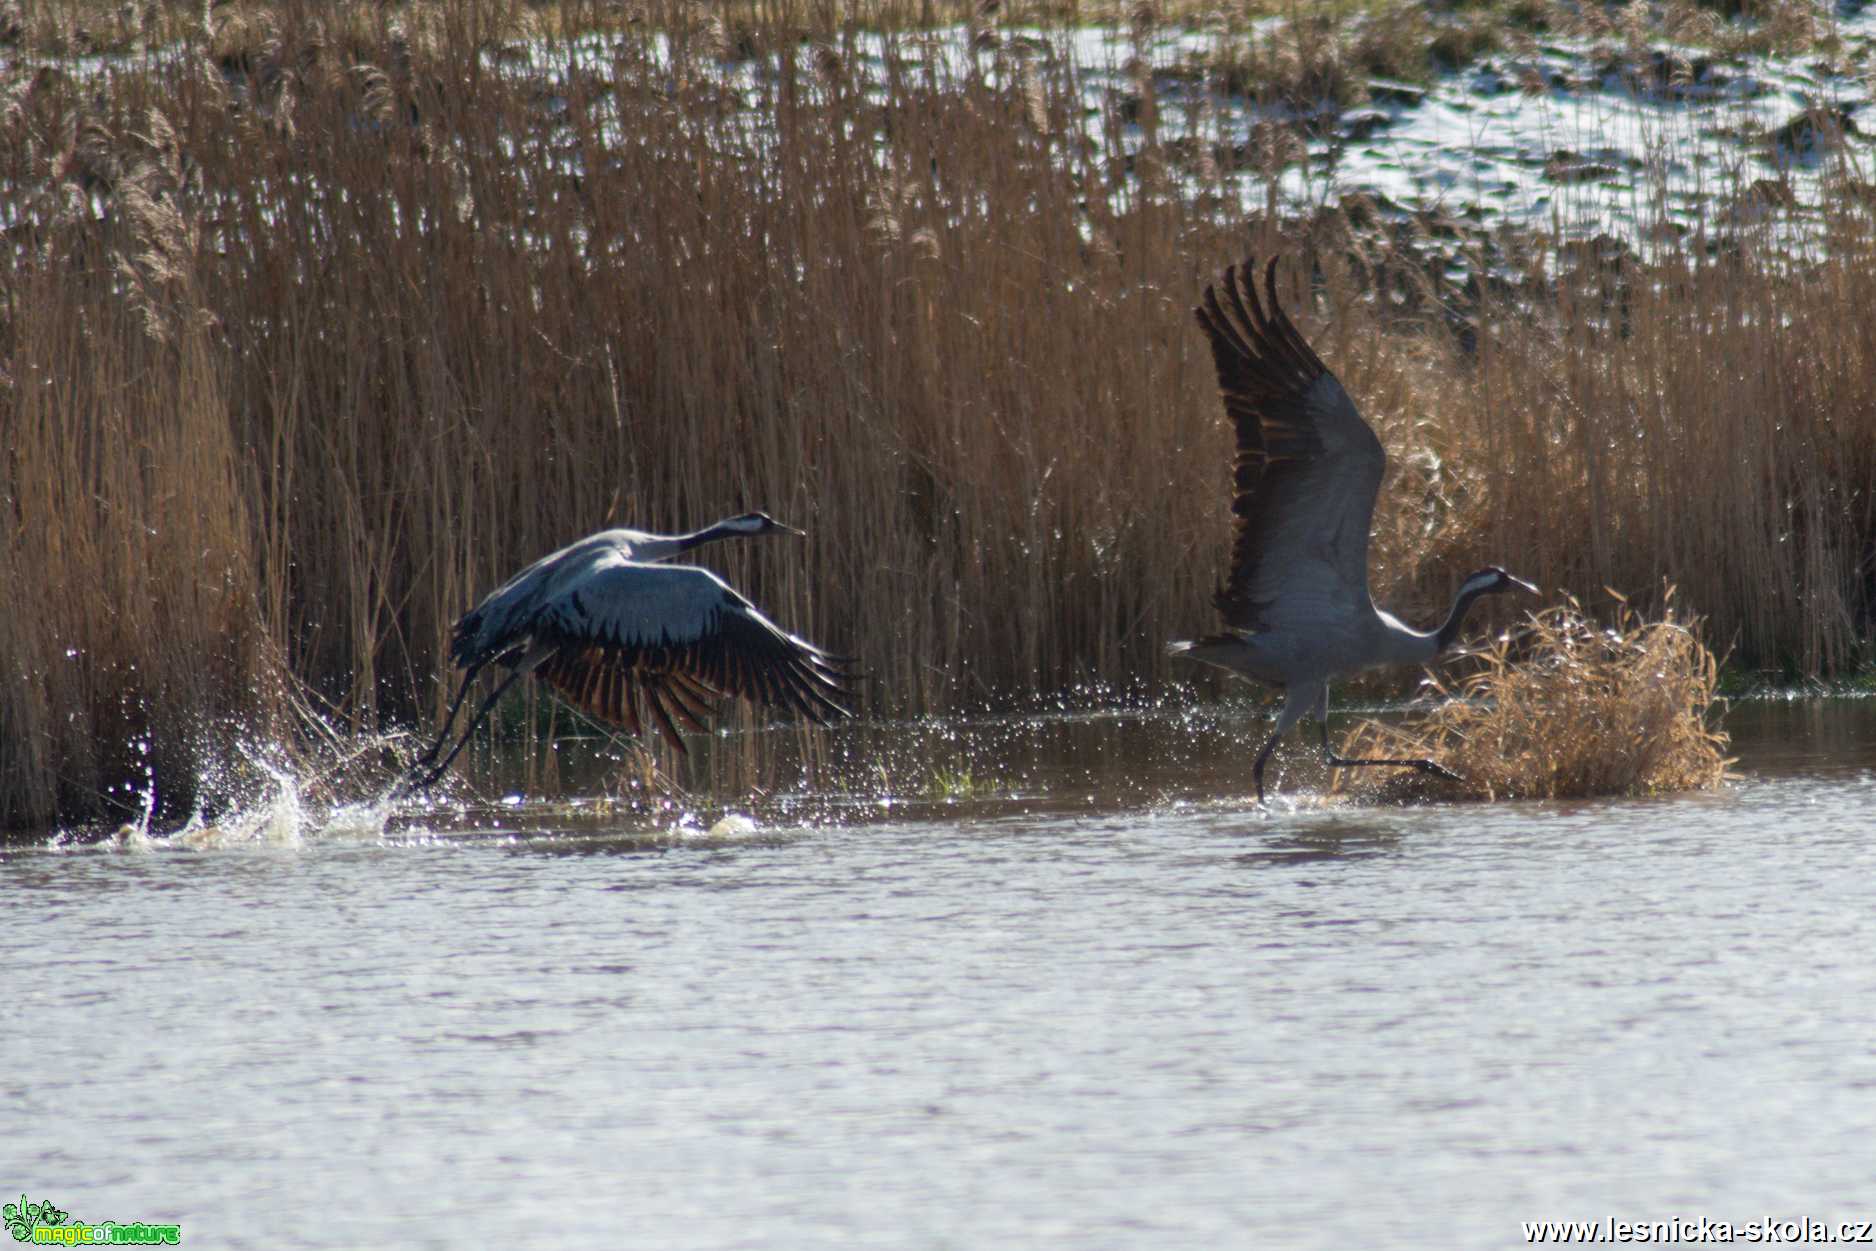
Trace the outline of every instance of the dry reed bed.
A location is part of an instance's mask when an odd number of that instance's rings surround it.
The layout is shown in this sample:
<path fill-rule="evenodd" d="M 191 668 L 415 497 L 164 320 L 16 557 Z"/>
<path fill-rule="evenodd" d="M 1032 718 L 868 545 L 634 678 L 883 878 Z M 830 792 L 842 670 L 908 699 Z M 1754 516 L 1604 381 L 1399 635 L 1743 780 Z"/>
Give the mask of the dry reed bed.
<path fill-rule="evenodd" d="M 1726 777 L 1728 737 L 1719 725 L 1718 663 L 1700 640 L 1698 620 L 1678 621 L 1669 602 L 1658 619 L 1647 620 L 1620 600 L 1612 624 L 1600 624 L 1573 601 L 1537 613 L 1475 654 L 1478 669 L 1453 687 L 1430 678 L 1432 709 L 1394 725 L 1364 719 L 1344 734 L 1341 754 L 1433 759 L 1462 776 L 1462 782 L 1435 779 L 1415 771 L 1375 768 L 1336 771 L 1334 790 L 1369 800 L 1551 798 L 1646 794 L 1718 787 Z"/>
<path fill-rule="evenodd" d="M 1084 145 L 1072 66 L 1042 58 L 952 78 L 869 68 L 833 44 L 788 46 L 769 72 L 729 91 L 706 40 L 659 61 L 642 31 L 554 87 L 489 68 L 490 42 L 538 26 L 537 12 L 485 3 L 429 9 L 236 8 L 204 41 L 84 83 L 53 67 L 8 81 L 0 105 L 0 429 L 0 586 L 10 610 L 0 620 L 0 826 L 117 815 L 153 774 L 164 806 L 186 809 L 232 738 L 292 736 L 296 690 L 359 733 L 429 717 L 449 621 L 515 566 L 604 523 L 682 527 L 756 505 L 812 532 L 806 544 L 750 545 L 712 558 L 788 624 L 864 661 L 870 712 L 921 713 L 1077 689 L 1147 690 L 1166 680 L 1161 643 L 1204 623 L 1225 544 L 1226 439 L 1190 304 L 1218 265 L 1249 250 L 1286 250 L 1285 297 L 1381 431 L 1395 462 L 1377 521 L 1376 593 L 1410 617 L 1427 618 L 1458 576 L 1489 557 L 1548 585 L 1650 587 L 1669 574 L 1746 659 L 1817 673 L 1851 664 L 1870 616 L 1876 414 L 1876 251 L 1865 211 L 1842 205 L 1829 251 L 1798 268 L 1743 247 L 1620 267 L 1621 328 L 1600 270 L 1515 310 L 1476 305 L 1476 350 L 1463 354 L 1443 317 L 1406 317 L 1374 291 L 1415 288 L 1423 270 L 1329 214 L 1302 229 L 1241 217 L 1221 184 L 1195 186 Z"/>

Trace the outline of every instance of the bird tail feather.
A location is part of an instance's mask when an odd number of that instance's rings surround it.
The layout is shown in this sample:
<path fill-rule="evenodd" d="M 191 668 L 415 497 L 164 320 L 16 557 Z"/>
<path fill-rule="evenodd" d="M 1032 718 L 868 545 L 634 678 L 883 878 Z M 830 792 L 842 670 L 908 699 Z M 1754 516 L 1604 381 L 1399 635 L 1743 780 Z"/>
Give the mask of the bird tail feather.
<path fill-rule="evenodd" d="M 1177 641 L 1168 645 L 1168 655 L 1175 658 L 1198 661 L 1239 673 L 1248 673 L 1248 662 L 1251 658 L 1243 637 L 1235 634 L 1216 634 L 1195 640 Z"/>

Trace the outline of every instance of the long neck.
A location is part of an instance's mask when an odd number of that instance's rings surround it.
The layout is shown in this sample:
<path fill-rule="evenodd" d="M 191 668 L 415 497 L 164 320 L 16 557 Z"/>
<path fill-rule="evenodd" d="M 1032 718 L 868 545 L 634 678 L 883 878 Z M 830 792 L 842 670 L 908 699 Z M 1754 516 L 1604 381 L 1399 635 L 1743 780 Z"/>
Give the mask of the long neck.
<path fill-rule="evenodd" d="M 1456 596 L 1446 621 L 1434 632 L 1435 654 L 1443 653 L 1456 641 L 1466 616 L 1475 600 L 1487 593 L 1489 588 L 1479 587 L 1465 587 Z"/>
<path fill-rule="evenodd" d="M 675 537 L 679 545 L 675 550 L 682 552 L 713 542 L 734 537 L 746 537 L 749 532 L 731 527 L 730 519 L 725 519 L 699 530 Z"/>
<path fill-rule="evenodd" d="M 675 535 L 647 536 L 632 544 L 632 554 L 635 559 L 646 561 L 658 561 L 668 559 L 709 543 L 727 538 L 745 536 L 748 532 L 732 527 L 728 518 L 699 530 Z"/>

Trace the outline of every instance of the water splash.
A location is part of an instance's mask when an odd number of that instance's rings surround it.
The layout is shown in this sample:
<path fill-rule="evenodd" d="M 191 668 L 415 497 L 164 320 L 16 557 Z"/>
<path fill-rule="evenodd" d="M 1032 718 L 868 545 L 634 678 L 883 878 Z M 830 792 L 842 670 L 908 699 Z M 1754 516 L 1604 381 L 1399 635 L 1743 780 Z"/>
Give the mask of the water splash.
<path fill-rule="evenodd" d="M 139 792 L 137 818 L 120 826 L 102 845 L 113 851 L 141 853 L 165 849 L 213 850 L 240 847 L 298 848 L 320 841 L 380 841 L 395 810 L 388 789 L 364 799 L 333 797 L 334 777 L 377 745 L 357 746 L 336 762 L 289 762 L 287 749 L 273 742 L 238 741 L 233 757 L 205 767 L 194 790 L 205 798 L 182 826 L 166 833 L 152 830 L 159 788 L 153 769 L 148 768 Z M 61 834 L 54 845 L 90 841 Z M 148 757 L 150 745 L 140 742 L 139 749 Z"/>
<path fill-rule="evenodd" d="M 736 813 L 727 813 L 705 832 L 705 837 L 714 840 L 734 840 L 755 837 L 760 833 L 760 827 L 754 819 L 744 814 Z"/>

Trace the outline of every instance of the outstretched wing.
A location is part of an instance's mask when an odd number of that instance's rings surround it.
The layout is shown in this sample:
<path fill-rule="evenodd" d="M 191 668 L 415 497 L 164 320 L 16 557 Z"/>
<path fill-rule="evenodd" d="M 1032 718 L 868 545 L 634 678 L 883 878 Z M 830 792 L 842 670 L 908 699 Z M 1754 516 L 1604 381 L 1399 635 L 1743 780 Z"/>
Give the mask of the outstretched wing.
<path fill-rule="evenodd" d="M 702 731 L 716 701 L 736 696 L 794 712 L 820 725 L 849 714 L 844 662 L 778 627 L 715 574 L 702 568 L 633 562 L 616 552 L 597 554 L 578 577 L 565 577 L 538 613 L 531 632 L 534 643 L 556 649 L 532 671 L 578 708 L 636 733 L 641 730 L 641 705 L 654 726 L 682 751 L 679 728 Z"/>
<path fill-rule="evenodd" d="M 1229 627 L 1263 631 L 1284 620 L 1324 621 L 1368 607 L 1367 552 L 1374 500 L 1385 468 L 1385 451 L 1338 381 L 1304 340 L 1276 301 L 1273 258 L 1264 274 L 1268 308 L 1256 290 L 1254 260 L 1226 269 L 1216 287 L 1208 286 L 1195 314 L 1210 339 L 1224 409 L 1236 432 L 1233 504 L 1237 533 L 1229 573 L 1214 599 Z"/>
<path fill-rule="evenodd" d="M 544 605 L 564 591 L 567 580 L 580 578 L 597 563 L 630 557 L 632 543 L 644 537 L 635 531 L 615 529 L 593 534 L 546 555 L 510 577 L 455 623 L 449 651 L 453 664 L 474 669 L 502 657 L 526 640 Z"/>

